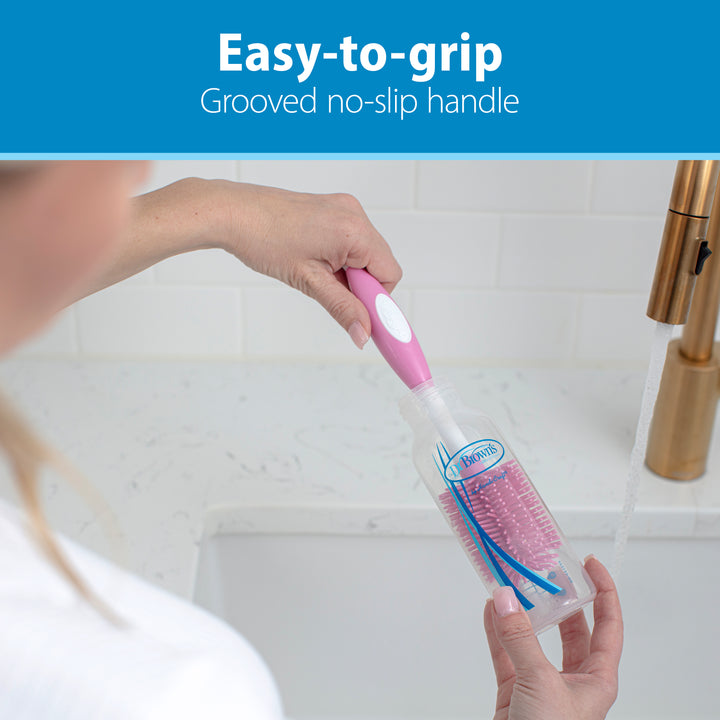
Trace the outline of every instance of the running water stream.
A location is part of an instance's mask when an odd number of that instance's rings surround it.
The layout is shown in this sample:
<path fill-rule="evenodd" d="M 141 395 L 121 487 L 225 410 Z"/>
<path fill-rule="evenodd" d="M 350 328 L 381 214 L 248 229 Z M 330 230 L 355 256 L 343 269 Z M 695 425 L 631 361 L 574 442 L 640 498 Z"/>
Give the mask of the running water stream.
<path fill-rule="evenodd" d="M 649 366 L 642 397 L 640 414 L 636 430 L 635 440 L 630 459 L 630 464 L 627 478 L 625 499 L 619 525 L 615 537 L 614 556 L 612 574 L 618 584 L 624 558 L 632 516 L 639 495 L 640 472 L 644 462 L 648 441 L 649 429 L 658 392 L 669 342 L 672 336 L 673 325 L 657 322 L 652 345 Z"/>

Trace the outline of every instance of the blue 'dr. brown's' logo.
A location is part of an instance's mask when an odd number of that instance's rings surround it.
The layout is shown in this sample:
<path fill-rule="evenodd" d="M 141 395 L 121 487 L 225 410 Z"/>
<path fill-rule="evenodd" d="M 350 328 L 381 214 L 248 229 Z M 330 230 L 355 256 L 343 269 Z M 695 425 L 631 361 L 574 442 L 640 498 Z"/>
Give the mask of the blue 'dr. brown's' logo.
<path fill-rule="evenodd" d="M 482 474 L 499 463 L 504 456 L 505 452 L 504 446 L 498 441 L 490 439 L 483 439 L 469 444 L 453 455 L 446 464 L 444 471 L 444 478 L 451 482 L 464 481 Z"/>

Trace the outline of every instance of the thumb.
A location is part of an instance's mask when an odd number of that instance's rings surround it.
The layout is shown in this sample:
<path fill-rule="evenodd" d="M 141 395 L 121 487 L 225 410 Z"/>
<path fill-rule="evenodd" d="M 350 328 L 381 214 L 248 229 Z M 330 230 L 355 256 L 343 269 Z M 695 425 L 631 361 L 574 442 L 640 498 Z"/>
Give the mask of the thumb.
<path fill-rule="evenodd" d="M 363 304 L 338 278 L 335 274 L 328 272 L 313 272 L 306 279 L 306 293 L 320 303 L 328 312 L 348 333 L 355 344 L 362 349 L 368 340 L 371 332 L 371 321 L 367 310 Z"/>
<path fill-rule="evenodd" d="M 498 639 L 511 661 L 519 678 L 528 677 L 547 667 L 549 663 L 532 628 L 531 624 L 526 612 L 520 608 L 519 602 L 512 587 L 505 586 L 496 589 L 493 594 L 493 603 L 494 607 L 493 620 Z"/>

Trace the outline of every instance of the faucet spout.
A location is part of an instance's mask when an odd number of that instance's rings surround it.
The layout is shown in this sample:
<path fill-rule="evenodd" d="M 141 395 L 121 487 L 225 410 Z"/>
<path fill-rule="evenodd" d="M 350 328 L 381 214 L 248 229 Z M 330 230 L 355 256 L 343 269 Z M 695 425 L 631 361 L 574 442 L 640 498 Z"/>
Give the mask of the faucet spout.
<path fill-rule="evenodd" d="M 648 316 L 660 322 L 675 324 L 686 323 L 697 275 L 702 266 L 702 260 L 698 263 L 704 240 L 720 168 L 720 161 L 679 161 L 677 167 L 647 312 Z"/>
<path fill-rule="evenodd" d="M 694 273 L 692 284 L 679 282 L 688 298 L 680 298 L 680 293 L 665 295 L 672 298 L 666 305 L 668 311 L 656 318 L 648 309 L 648 315 L 664 322 L 673 322 L 673 318 L 683 318 L 680 322 L 686 322 L 681 338 L 670 343 L 650 431 L 646 461 L 651 470 L 665 477 L 678 480 L 696 479 L 705 472 L 713 426 L 720 394 L 720 343 L 713 342 L 720 306 L 720 186 L 717 182 L 717 168 L 709 168 L 711 161 L 703 161 L 707 167 L 695 170 L 695 177 L 705 176 L 705 187 L 694 192 L 680 193 L 682 197 L 694 196 L 703 199 L 684 205 L 693 209 L 693 228 L 688 222 L 683 233 L 683 241 L 694 246 L 680 252 L 679 274 Z M 662 247 L 655 279 L 657 284 L 663 255 Z M 705 229 L 698 223 L 707 209 L 710 219 L 704 219 Z M 652 297 L 664 295 L 662 289 Z M 706 258 L 708 267 L 701 273 Z M 668 233 L 666 224 L 663 247 Z M 689 173 L 686 167 L 681 173 Z"/>
<path fill-rule="evenodd" d="M 708 271 L 698 277 L 693 300 L 683 332 L 680 344 L 680 352 L 689 360 L 696 362 L 707 362 L 713 353 L 716 328 L 720 307 L 720 184 L 716 189 L 712 212 L 708 223 L 706 241 L 708 251 L 716 253 L 715 257 L 708 261 Z"/>

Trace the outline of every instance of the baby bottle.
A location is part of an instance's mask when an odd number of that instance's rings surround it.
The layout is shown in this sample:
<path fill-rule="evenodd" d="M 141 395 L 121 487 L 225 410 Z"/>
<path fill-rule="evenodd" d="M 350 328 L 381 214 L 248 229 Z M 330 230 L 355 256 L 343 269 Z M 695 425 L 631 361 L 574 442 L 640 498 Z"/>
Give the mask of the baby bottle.
<path fill-rule="evenodd" d="M 498 586 L 510 585 L 528 614 L 535 632 L 540 633 L 567 618 L 595 598 L 595 589 L 588 575 L 551 515 L 506 441 L 490 418 L 463 405 L 453 387 L 445 382 L 429 379 L 416 387 L 400 401 L 401 413 L 414 431 L 413 458 L 416 468 L 475 569 L 490 593 Z"/>
<path fill-rule="evenodd" d="M 433 380 L 417 339 L 403 313 L 378 281 L 365 270 L 346 268 L 349 288 L 363 303 L 370 314 L 373 340 L 387 361 L 412 392 L 401 401 L 401 412 L 414 431 L 413 457 L 416 468 L 471 562 L 491 594 L 498 586 L 510 586 L 527 613 L 537 634 L 565 619 L 593 600 L 596 592 L 593 584 L 506 441 L 489 418 L 463 405 L 451 385 Z"/>

